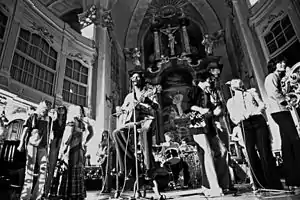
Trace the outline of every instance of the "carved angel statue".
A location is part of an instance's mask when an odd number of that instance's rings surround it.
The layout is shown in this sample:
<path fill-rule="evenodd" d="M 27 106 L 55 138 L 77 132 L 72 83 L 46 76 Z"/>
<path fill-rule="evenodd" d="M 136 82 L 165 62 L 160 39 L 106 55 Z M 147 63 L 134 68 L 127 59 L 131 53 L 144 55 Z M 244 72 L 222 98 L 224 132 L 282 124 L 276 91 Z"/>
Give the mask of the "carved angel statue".
<path fill-rule="evenodd" d="M 141 53 L 139 49 L 137 48 L 125 48 L 124 51 L 125 57 L 131 59 L 134 65 L 139 66 L 141 66 L 140 57 L 141 57 Z"/>
<path fill-rule="evenodd" d="M 207 34 L 203 35 L 202 45 L 206 46 L 205 47 L 205 51 L 208 56 L 213 55 L 213 50 L 215 46 L 215 44 L 216 44 L 222 40 L 224 36 L 224 30 L 222 29 L 220 30 L 219 30 L 211 34 Z"/>

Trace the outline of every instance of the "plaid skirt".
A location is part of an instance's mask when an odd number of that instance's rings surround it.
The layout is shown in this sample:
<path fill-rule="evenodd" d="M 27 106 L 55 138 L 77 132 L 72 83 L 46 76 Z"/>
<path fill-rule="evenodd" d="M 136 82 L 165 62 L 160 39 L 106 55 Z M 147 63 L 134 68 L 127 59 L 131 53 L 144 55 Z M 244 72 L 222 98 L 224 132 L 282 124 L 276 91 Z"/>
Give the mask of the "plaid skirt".
<path fill-rule="evenodd" d="M 86 198 L 86 191 L 84 179 L 84 167 L 82 166 L 70 166 L 67 170 L 63 171 L 60 180 L 60 182 L 58 190 L 59 195 L 58 196 L 63 199 L 81 200 L 85 198 Z"/>

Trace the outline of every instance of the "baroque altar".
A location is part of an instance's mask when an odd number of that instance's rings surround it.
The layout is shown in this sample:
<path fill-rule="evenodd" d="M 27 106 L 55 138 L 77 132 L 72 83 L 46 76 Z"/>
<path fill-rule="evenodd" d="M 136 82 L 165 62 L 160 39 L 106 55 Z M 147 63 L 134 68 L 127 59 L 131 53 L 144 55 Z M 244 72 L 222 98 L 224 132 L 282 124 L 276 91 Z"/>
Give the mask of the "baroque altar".
<path fill-rule="evenodd" d="M 221 41 L 224 31 L 220 30 L 212 34 L 202 34 L 199 28 L 193 31 L 194 23 L 190 29 L 191 23 L 183 9 L 172 5 L 167 5 L 160 8 L 156 8 L 149 20 L 150 26 L 150 30 L 147 37 L 153 40 L 144 42 L 144 50 L 142 53 L 136 48 L 132 50 L 131 55 L 134 64 L 143 66 L 146 71 L 147 81 L 154 85 L 161 85 L 162 91 L 159 95 L 160 108 L 157 112 L 157 125 L 158 133 L 155 138 L 155 142 L 158 144 L 164 141 L 164 133 L 170 131 L 175 133 L 179 142 L 184 138 L 192 142 L 192 136 L 193 132 L 199 131 L 199 123 L 197 124 L 194 119 L 197 118 L 191 110 L 191 106 L 198 104 L 199 100 L 198 90 L 196 85 L 198 74 L 206 70 L 210 69 L 216 73 L 216 78 L 218 78 L 222 67 L 219 56 L 213 56 L 213 50 L 215 44 Z"/>

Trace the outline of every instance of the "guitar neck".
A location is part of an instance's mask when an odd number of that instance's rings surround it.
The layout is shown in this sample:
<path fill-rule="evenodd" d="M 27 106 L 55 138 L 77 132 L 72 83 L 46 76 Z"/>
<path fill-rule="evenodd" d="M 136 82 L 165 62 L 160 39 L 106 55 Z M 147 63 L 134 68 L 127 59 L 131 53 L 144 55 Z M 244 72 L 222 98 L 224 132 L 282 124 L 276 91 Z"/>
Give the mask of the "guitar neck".
<path fill-rule="evenodd" d="M 178 110 L 179 116 L 182 116 L 183 114 L 183 110 L 181 106 L 181 104 L 178 104 L 176 105 Z"/>

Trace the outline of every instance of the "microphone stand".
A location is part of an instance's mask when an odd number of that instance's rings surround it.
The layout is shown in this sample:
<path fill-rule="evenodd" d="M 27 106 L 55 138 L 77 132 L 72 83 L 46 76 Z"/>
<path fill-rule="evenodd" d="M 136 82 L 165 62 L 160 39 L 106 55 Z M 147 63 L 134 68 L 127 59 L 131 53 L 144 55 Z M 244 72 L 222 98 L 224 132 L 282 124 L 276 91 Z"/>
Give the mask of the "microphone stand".
<path fill-rule="evenodd" d="M 136 116 L 136 106 L 134 103 L 133 110 L 133 122 L 134 138 L 134 148 L 135 162 L 136 178 L 134 190 L 134 198 L 140 198 L 141 196 L 139 185 L 139 176 L 138 163 L 137 146 L 137 133 Z M 134 87 L 132 88 L 133 92 L 133 95 L 135 98 L 136 94 Z"/>

